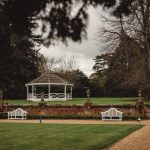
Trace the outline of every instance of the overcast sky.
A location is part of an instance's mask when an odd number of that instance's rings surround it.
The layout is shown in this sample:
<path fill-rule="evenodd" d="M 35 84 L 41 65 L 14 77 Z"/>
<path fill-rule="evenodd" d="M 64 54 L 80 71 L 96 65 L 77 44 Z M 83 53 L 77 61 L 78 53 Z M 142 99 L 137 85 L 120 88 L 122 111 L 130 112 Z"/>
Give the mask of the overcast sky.
<path fill-rule="evenodd" d="M 96 9 L 91 6 L 90 6 L 88 10 L 89 14 L 89 21 L 87 33 L 87 40 L 84 40 L 80 43 L 73 42 L 69 42 L 67 46 L 62 43 L 60 43 L 54 46 L 49 46 L 51 47 L 47 48 L 43 46 L 41 48 L 41 53 L 45 55 L 43 56 L 50 57 L 57 57 L 55 58 L 64 57 L 72 57 L 74 56 L 78 66 L 80 70 L 82 70 L 85 74 L 89 76 L 93 71 L 92 72 L 92 68 L 94 64 L 94 60 L 93 60 L 98 53 L 99 55 L 98 47 L 99 49 L 98 42 L 98 37 L 97 39 L 98 33 L 98 25 L 100 24 L 99 9 Z"/>

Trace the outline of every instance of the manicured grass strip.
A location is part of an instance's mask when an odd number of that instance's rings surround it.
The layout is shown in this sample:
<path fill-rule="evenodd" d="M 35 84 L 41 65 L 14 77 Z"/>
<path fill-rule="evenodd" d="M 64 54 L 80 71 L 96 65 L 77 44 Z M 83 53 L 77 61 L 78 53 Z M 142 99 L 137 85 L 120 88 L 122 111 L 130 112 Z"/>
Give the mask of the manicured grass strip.
<path fill-rule="evenodd" d="M 123 137 L 136 130 L 140 128 L 142 126 L 136 125 L 80 125 L 58 124 L 29 124 L 5 123 L 1 123 L 0 126 L 0 149 L 3 150 L 10 150 L 8 149 L 15 150 L 69 150 L 100 150 L 105 148 L 118 140 Z"/>
<path fill-rule="evenodd" d="M 123 104 L 135 104 L 135 100 L 136 102 L 137 98 L 125 98 L 119 97 L 121 98 L 91 98 L 92 103 L 96 105 L 98 104 L 101 105 L 105 105 L 120 104 L 118 105 Z M 86 102 L 86 98 L 73 98 L 73 100 L 69 101 L 61 101 L 47 102 L 48 105 L 54 105 L 58 104 L 65 105 L 71 105 L 75 104 L 78 105 L 82 105 Z M 20 104 L 18 105 L 37 105 L 38 103 L 25 100 L 8 100 L 7 102 L 10 104 L 16 105 Z"/>
<path fill-rule="evenodd" d="M 134 104 L 135 102 L 134 100 L 137 98 L 91 98 L 91 102 L 96 105 L 97 104 L 107 105 L 112 104 Z M 73 98 L 73 99 L 72 101 L 56 102 L 48 102 L 48 104 L 61 104 L 65 105 L 68 104 L 66 105 L 74 104 L 78 104 L 83 105 L 86 101 L 87 98 Z"/>
<path fill-rule="evenodd" d="M 5 101 L 5 100 L 3 101 L 9 103 L 7 104 L 16 105 L 35 105 L 39 104 L 31 101 L 27 101 L 26 99 L 24 100 L 20 99 L 22 100 L 9 100 Z"/>

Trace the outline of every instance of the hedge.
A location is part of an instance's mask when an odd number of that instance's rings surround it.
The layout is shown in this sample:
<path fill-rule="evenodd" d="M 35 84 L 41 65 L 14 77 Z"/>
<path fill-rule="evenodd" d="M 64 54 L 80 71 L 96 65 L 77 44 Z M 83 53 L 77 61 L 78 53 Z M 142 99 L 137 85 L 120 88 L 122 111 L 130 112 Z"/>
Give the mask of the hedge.
<path fill-rule="evenodd" d="M 90 119 L 95 120 L 101 120 L 101 116 L 88 116 L 74 115 L 57 115 L 53 116 L 47 115 L 27 115 L 27 119 L 40 119 L 38 120 L 43 119 L 79 119 L 84 120 L 82 119 L 86 120 Z M 138 118 L 138 116 L 127 116 L 127 115 L 125 116 L 124 114 L 123 119 L 124 120 L 137 120 Z M 6 113 L 1 113 L 0 115 L 0 119 L 6 119 L 8 118 Z"/>

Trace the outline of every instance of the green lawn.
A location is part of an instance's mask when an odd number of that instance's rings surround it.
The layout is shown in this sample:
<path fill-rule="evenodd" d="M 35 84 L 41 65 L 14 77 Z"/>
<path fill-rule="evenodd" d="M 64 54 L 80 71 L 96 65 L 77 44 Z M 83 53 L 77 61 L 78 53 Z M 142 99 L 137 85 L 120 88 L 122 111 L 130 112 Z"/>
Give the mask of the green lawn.
<path fill-rule="evenodd" d="M 115 104 L 135 104 L 135 101 L 139 98 L 91 98 L 92 103 L 95 104 L 101 104 L 105 105 L 105 104 L 107 105 L 112 104 L 110 105 Z M 79 105 L 83 105 L 85 103 L 86 99 L 87 98 L 73 98 L 73 100 L 69 101 L 59 101 L 51 102 L 47 102 L 48 105 L 53 105 L 57 104 L 68 105 L 72 105 L 74 104 Z M 32 102 L 25 100 L 8 100 L 7 102 L 10 104 L 16 105 L 17 104 L 32 105 L 36 105 L 39 103 Z"/>
<path fill-rule="evenodd" d="M 0 126 L 0 150 L 55 150 L 100 150 L 105 148 L 118 140 L 123 137 L 136 130 L 140 128 L 142 126 L 136 125 L 84 125 L 50 124 L 35 124 L 5 123 L 1 123 Z"/>

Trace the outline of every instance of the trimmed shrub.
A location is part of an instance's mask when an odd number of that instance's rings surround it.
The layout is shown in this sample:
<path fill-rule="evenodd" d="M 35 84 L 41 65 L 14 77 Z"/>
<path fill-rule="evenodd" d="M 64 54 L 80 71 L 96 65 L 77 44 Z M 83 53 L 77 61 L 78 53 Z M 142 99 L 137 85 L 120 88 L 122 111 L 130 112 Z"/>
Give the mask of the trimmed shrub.
<path fill-rule="evenodd" d="M 101 116 L 88 116 L 74 115 L 54 115 L 56 116 L 52 115 L 54 116 L 46 115 L 33 115 L 29 114 L 28 116 L 27 114 L 27 119 L 40 119 L 38 120 L 43 119 L 77 119 L 86 120 L 90 119 L 95 120 L 101 120 Z M 123 120 L 137 120 L 138 118 L 138 116 L 130 116 L 124 115 L 123 118 Z M 7 119 L 8 117 L 7 118 L 7 113 L 0 113 L 0 119 Z M 143 117 L 140 118 L 143 119 Z"/>
<path fill-rule="evenodd" d="M 47 115 L 27 115 L 27 119 L 93 119 L 97 120 L 102 118 L 99 116 L 88 116 L 74 115 L 57 115 L 53 116 Z"/>
<path fill-rule="evenodd" d="M 139 116 L 135 115 L 136 116 L 130 116 L 124 115 L 123 118 L 123 120 L 137 120 Z M 141 116 L 140 118 L 143 119 L 145 119 Z"/>
<path fill-rule="evenodd" d="M 0 113 L 0 119 L 7 119 L 8 118 L 7 113 Z"/>

